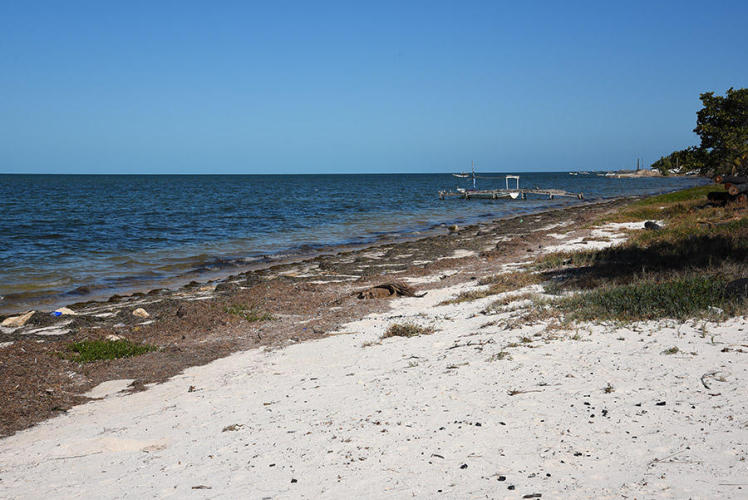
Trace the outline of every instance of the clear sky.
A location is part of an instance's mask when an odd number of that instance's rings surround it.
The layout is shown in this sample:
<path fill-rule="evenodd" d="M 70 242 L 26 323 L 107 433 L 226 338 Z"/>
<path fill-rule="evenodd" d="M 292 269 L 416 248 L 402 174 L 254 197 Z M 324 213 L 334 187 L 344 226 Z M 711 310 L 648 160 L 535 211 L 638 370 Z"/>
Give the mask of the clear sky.
<path fill-rule="evenodd" d="M 700 93 L 748 85 L 748 2 L 633 1 L 483 2 L 457 1 L 335 2 L 41 1 L 0 0 L 0 173 L 285 173 L 448 172 L 469 169 L 471 159 L 484 171 L 531 171 L 633 168 L 637 155 L 649 163 L 662 155 L 698 142 L 693 130 Z"/>

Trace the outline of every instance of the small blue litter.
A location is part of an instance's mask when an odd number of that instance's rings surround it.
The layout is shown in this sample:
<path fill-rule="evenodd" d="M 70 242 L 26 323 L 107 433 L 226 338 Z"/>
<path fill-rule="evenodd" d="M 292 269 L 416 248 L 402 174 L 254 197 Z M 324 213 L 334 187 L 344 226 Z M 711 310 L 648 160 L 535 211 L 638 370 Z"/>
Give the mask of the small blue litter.
<path fill-rule="evenodd" d="M 54 316 L 58 317 L 62 315 L 62 312 L 56 311 L 55 311 L 50 314 L 53 316 Z"/>

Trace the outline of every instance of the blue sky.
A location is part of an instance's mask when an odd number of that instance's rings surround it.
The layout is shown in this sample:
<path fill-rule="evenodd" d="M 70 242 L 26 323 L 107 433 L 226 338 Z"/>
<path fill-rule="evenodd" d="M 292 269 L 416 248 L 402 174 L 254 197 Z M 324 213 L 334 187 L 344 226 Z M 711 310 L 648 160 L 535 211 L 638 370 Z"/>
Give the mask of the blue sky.
<path fill-rule="evenodd" d="M 748 2 L 381 2 L 189 2 L 185 1 L 55 2 L 0 0 L 0 173 L 280 173 L 445 172 L 467 169 L 474 158 L 482 171 L 533 171 L 631 168 L 639 155 L 648 163 L 674 150 L 698 143 L 693 130 L 701 92 L 744 87 L 748 81 L 748 51 L 744 24 L 748 16 Z"/>

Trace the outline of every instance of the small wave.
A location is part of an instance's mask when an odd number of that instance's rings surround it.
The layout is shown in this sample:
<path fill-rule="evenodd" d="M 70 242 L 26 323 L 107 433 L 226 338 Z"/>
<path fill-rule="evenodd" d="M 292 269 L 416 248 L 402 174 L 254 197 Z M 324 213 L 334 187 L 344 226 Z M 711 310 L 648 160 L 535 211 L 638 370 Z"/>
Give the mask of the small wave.
<path fill-rule="evenodd" d="M 61 290 L 47 289 L 37 290 L 13 293 L 10 293 L 3 296 L 4 302 L 11 303 L 27 303 L 32 301 L 36 301 L 60 295 L 62 292 Z"/>
<path fill-rule="evenodd" d="M 46 233 L 48 234 L 43 234 L 35 235 L 34 238 L 40 240 L 46 240 L 51 239 L 53 240 L 66 238 L 64 237 L 68 236 L 63 234 L 57 233 Z"/>
<path fill-rule="evenodd" d="M 91 293 L 91 288 L 87 286 L 80 286 L 76 288 L 65 293 L 65 295 L 72 296 L 82 296 L 87 295 Z"/>

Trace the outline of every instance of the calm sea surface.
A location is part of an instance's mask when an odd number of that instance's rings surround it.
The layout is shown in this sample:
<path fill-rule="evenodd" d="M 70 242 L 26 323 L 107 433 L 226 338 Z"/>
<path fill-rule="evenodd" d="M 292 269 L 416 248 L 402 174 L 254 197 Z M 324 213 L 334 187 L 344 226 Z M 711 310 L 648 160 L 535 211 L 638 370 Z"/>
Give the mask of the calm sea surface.
<path fill-rule="evenodd" d="M 384 237 L 414 234 L 427 231 L 445 223 L 467 223 L 577 203 L 577 200 L 438 200 L 437 191 L 467 186 L 467 180 L 444 174 L 386 174 L 380 175 L 115 176 L 63 175 L 0 175 L 0 313 L 86 299 L 90 296 L 154 287 L 181 278 L 198 279 L 220 271 L 231 272 L 278 256 L 308 253 L 329 245 L 368 243 Z M 521 187 L 551 187 L 584 193 L 587 200 L 627 195 L 665 192 L 706 182 L 695 178 L 614 179 L 593 175 L 572 176 L 567 173 L 521 174 Z M 504 180 L 479 180 L 478 188 L 500 187 Z"/>

